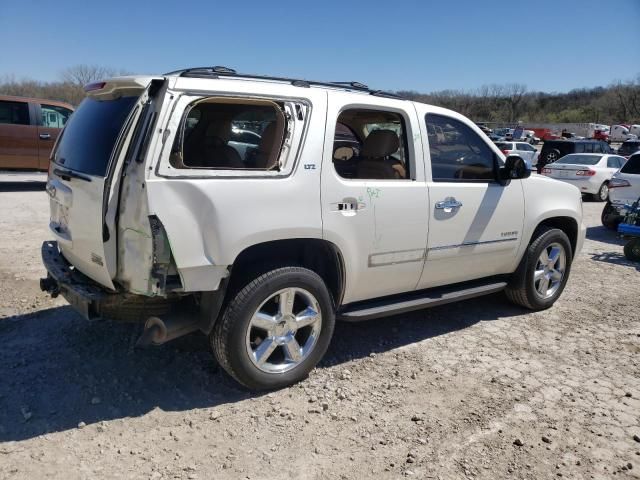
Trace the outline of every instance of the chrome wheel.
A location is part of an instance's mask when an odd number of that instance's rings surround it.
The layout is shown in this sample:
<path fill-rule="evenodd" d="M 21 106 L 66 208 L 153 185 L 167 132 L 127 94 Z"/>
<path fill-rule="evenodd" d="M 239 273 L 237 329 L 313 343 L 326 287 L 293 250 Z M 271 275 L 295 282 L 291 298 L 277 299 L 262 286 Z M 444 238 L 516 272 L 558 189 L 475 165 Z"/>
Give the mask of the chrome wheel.
<path fill-rule="evenodd" d="M 322 316 L 319 302 L 311 293 L 304 289 L 291 287 L 276 292 L 261 304 L 251 318 L 246 335 L 246 351 L 252 363 L 260 370 L 267 373 L 283 373 L 296 367 L 307 358 L 316 345 L 322 326 Z"/>
<path fill-rule="evenodd" d="M 564 247 L 558 243 L 550 243 L 541 253 L 537 262 L 534 274 L 534 286 L 538 295 L 544 299 L 551 297 L 557 292 L 561 285 L 565 274 L 566 266 L 566 253 Z"/>
<path fill-rule="evenodd" d="M 558 159 L 556 153 L 554 152 L 550 152 L 548 153 L 546 158 L 548 163 L 552 163 L 556 161 Z"/>

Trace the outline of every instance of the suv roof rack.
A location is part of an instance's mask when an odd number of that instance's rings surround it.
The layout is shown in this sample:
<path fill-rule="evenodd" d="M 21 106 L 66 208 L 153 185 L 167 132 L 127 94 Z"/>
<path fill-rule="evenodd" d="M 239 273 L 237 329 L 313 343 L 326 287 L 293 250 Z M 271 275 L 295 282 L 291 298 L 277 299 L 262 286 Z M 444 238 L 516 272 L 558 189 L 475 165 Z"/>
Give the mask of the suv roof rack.
<path fill-rule="evenodd" d="M 299 87 L 308 88 L 312 85 L 317 86 L 336 88 L 365 92 L 375 96 L 399 99 L 405 98 L 394 93 L 381 90 L 373 90 L 363 83 L 353 81 L 349 82 L 327 82 L 298 79 L 284 77 L 268 76 L 252 74 L 243 74 L 237 73 L 235 69 L 223 66 L 214 66 L 212 67 L 197 67 L 178 70 L 166 73 L 163 75 L 177 75 L 181 77 L 204 78 L 234 77 L 247 79 L 266 80 L 286 82 Z"/>

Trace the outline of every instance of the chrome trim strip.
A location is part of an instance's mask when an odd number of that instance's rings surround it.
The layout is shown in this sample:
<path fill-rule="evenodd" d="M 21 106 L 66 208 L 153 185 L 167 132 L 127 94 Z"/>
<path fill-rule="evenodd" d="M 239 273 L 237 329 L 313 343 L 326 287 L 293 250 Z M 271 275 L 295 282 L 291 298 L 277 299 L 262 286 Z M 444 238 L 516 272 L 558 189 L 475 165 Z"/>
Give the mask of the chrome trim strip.
<path fill-rule="evenodd" d="M 383 252 L 369 255 L 368 260 L 368 267 L 375 267 L 392 265 L 404 263 L 408 263 L 424 261 L 426 253 L 425 249 L 410 249 L 412 250 L 407 250 Z"/>
<path fill-rule="evenodd" d="M 512 238 L 493 240 L 473 242 L 466 242 L 461 244 L 453 245 L 442 246 L 429 248 L 428 250 L 431 251 L 443 250 L 470 246 L 483 245 L 489 244 L 509 242 L 519 240 L 518 236 Z"/>

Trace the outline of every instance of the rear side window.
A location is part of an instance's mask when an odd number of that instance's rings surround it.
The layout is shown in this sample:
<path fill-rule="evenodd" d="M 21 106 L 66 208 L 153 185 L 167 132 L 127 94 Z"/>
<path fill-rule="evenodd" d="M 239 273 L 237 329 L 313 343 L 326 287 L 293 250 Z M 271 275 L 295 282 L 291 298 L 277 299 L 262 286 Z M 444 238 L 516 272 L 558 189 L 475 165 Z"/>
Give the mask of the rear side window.
<path fill-rule="evenodd" d="M 73 111 L 63 107 L 51 105 L 41 104 L 42 126 L 49 128 L 63 128 Z"/>
<path fill-rule="evenodd" d="M 431 124 L 435 130 L 443 131 L 443 135 L 428 135 L 432 175 L 433 180 L 437 182 L 460 181 L 490 181 L 495 180 L 494 170 L 495 166 L 495 156 L 493 151 L 470 127 L 459 121 L 445 116 L 433 114 L 426 114 L 427 130 Z"/>
<path fill-rule="evenodd" d="M 130 96 L 111 100 L 99 101 L 90 97 L 85 98 L 68 122 L 58 146 L 54 159 L 55 163 L 78 172 L 96 176 L 105 176 L 111 155 L 120 132 L 138 97 Z"/>
<path fill-rule="evenodd" d="M 182 135 L 177 135 L 170 160 L 171 166 L 180 169 L 203 169 L 226 170 L 243 169 L 280 170 L 280 154 L 287 128 L 283 105 L 273 101 L 234 99 L 224 100 L 211 98 L 194 104 L 189 108 L 184 121 Z"/>
<path fill-rule="evenodd" d="M 640 174 L 640 154 L 637 154 L 630 157 L 630 158 L 620 170 L 621 173 L 630 174 Z"/>
<path fill-rule="evenodd" d="M 0 124 L 29 125 L 30 123 L 28 103 L 24 102 L 0 101 Z"/>

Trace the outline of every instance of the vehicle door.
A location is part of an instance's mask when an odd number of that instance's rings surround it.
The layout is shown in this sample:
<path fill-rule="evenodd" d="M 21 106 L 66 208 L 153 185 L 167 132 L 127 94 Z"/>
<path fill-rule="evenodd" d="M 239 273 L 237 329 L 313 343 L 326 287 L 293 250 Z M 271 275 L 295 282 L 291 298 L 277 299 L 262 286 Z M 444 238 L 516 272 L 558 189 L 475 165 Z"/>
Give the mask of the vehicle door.
<path fill-rule="evenodd" d="M 21 169 L 33 169 L 38 167 L 38 155 L 37 128 L 35 124 L 32 106 L 27 101 L 0 100 L 0 168 Z"/>
<path fill-rule="evenodd" d="M 427 258 L 418 288 L 426 288 L 500 274 L 512 272 L 522 238 L 524 211 L 522 180 L 513 180 L 504 186 L 497 182 L 497 170 L 503 162 L 496 149 L 482 138 L 468 120 L 449 111 L 431 110 L 426 106 L 419 105 L 418 110 L 422 131 L 429 125 L 438 125 L 458 133 L 443 143 L 435 142 L 430 136 L 425 143 L 425 151 L 429 152 L 426 164 L 426 173 L 429 190 L 429 225 Z"/>
<path fill-rule="evenodd" d="M 38 168 L 42 170 L 47 170 L 49 165 L 49 158 L 54 144 L 64 126 L 72 113 L 72 110 L 60 106 L 41 103 L 42 104 L 35 104 L 38 135 Z"/>
<path fill-rule="evenodd" d="M 329 92 L 323 164 L 321 173 L 323 237 L 339 247 L 345 264 L 346 284 L 343 303 L 415 290 L 424 263 L 428 218 L 425 207 L 428 203 L 428 194 L 425 182 L 420 129 L 412 104 L 406 101 L 344 92 Z M 342 131 L 347 127 L 361 144 L 351 152 L 345 150 L 344 142 L 336 142 L 336 126 Z M 445 140 L 450 133 L 434 127 L 432 137 Z"/>

